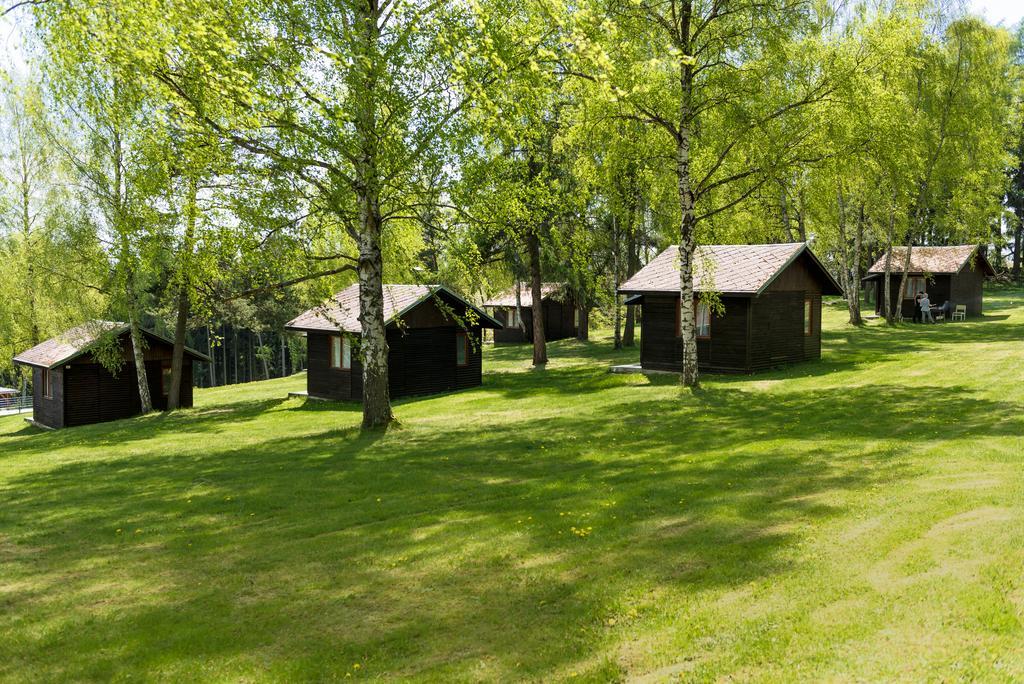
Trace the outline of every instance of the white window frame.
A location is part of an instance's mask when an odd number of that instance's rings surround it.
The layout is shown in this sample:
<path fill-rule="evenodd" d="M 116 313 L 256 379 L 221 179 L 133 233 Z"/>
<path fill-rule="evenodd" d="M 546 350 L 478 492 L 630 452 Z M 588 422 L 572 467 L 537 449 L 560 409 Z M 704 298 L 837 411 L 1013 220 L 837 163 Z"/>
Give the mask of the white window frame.
<path fill-rule="evenodd" d="M 698 299 L 695 308 L 695 317 L 696 337 L 699 339 L 710 339 L 711 335 L 711 313 L 709 304 Z M 703 316 L 704 322 L 700 322 Z"/>
<path fill-rule="evenodd" d="M 351 340 L 348 336 L 342 335 L 333 335 L 330 337 L 329 362 L 331 368 L 337 370 L 351 370 Z"/>

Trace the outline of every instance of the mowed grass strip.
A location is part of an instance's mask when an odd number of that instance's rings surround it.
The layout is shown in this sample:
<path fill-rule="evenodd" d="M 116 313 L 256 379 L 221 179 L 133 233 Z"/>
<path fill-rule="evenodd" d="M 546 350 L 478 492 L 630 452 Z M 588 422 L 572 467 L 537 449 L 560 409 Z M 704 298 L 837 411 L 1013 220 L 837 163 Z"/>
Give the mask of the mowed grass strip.
<path fill-rule="evenodd" d="M 341 678 L 451 680 L 579 679 L 584 680 L 1012 680 L 1024 678 L 1024 370 L 1024 292 L 988 292 L 985 319 L 947 325 L 850 328 L 840 306 L 826 306 L 822 361 L 749 377 L 707 376 L 696 394 L 680 390 L 671 378 L 610 375 L 608 365 L 637 359 L 637 350 L 612 352 L 607 338 L 554 343 L 547 370 L 531 370 L 528 346 L 487 348 L 483 388 L 395 405 L 403 426 L 385 434 L 361 434 L 359 406 L 285 398 L 305 377 L 197 391 L 195 409 L 51 433 L 38 432 L 16 417 L 0 418 L 0 678 L 7 680 L 159 679 L 268 681 Z"/>

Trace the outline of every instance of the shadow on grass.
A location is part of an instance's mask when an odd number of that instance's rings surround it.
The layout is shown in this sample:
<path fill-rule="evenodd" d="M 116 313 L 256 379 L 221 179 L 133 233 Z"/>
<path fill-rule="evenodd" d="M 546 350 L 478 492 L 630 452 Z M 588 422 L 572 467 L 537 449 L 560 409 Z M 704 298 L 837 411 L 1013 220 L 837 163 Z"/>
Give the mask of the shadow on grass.
<path fill-rule="evenodd" d="M 462 426 L 456 418 L 438 427 L 366 434 L 352 426 L 279 437 L 245 446 L 200 434 L 206 448 L 171 454 L 158 445 L 127 457 L 96 457 L 7 479 L 0 523 L 0 539 L 18 539 L 17 546 L 0 546 L 7 576 L 23 587 L 6 593 L 5 610 L 25 625 L 46 622 L 47 630 L 20 629 L 0 674 L 12 678 L 30 663 L 43 677 L 101 678 L 161 671 L 171 676 L 201 673 L 208 663 L 238 663 L 264 652 L 272 662 L 271 677 L 340 678 L 355 661 L 377 676 L 467 677 L 483 657 L 495 678 L 548 677 L 598 651 L 605 638 L 603 621 L 637 587 L 698 590 L 734 587 L 787 572 L 802 523 L 841 514 L 827 494 L 856 492 L 911 476 L 901 450 L 941 434 L 1019 434 L 1024 425 L 1018 405 L 978 397 L 969 388 L 879 386 L 790 392 L 762 401 L 726 385 L 677 398 L 634 392 L 609 395 L 600 407 L 537 419 L 506 414 L 485 425 Z M 152 419 L 153 429 L 203 428 L 213 421 L 229 421 L 240 436 L 253 418 L 266 412 L 359 411 L 351 405 L 266 399 Z M 600 368 L 549 369 L 539 392 L 531 374 L 500 374 L 490 385 L 512 398 L 601 388 L 610 376 Z M 70 433 L 41 435 L 40 452 L 66 444 Z M 126 422 L 107 440 L 135 440 Z M 887 410 L 865 417 L 864 405 L 883 405 Z M 112 605 L 102 611 L 90 608 L 99 599 Z M 135 425 L 148 432 L 150 418 Z"/>

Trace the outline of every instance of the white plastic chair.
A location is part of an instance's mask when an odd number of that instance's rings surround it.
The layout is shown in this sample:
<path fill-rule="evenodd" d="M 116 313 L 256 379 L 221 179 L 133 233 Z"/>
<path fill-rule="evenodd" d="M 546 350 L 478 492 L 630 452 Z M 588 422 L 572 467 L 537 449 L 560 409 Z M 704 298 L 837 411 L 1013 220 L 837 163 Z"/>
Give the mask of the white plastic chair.
<path fill-rule="evenodd" d="M 955 321 L 959 320 L 964 321 L 966 320 L 966 305 L 959 304 L 955 306 L 955 310 L 952 314 L 952 320 Z"/>

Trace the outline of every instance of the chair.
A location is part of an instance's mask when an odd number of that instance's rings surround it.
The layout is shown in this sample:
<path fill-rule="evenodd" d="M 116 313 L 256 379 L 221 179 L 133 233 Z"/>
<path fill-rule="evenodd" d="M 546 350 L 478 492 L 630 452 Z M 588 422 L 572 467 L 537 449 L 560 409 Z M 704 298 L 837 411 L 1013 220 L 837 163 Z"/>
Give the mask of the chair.
<path fill-rule="evenodd" d="M 966 305 L 955 305 L 955 309 L 952 315 L 952 320 L 955 321 L 959 320 L 964 321 L 966 320 Z"/>

